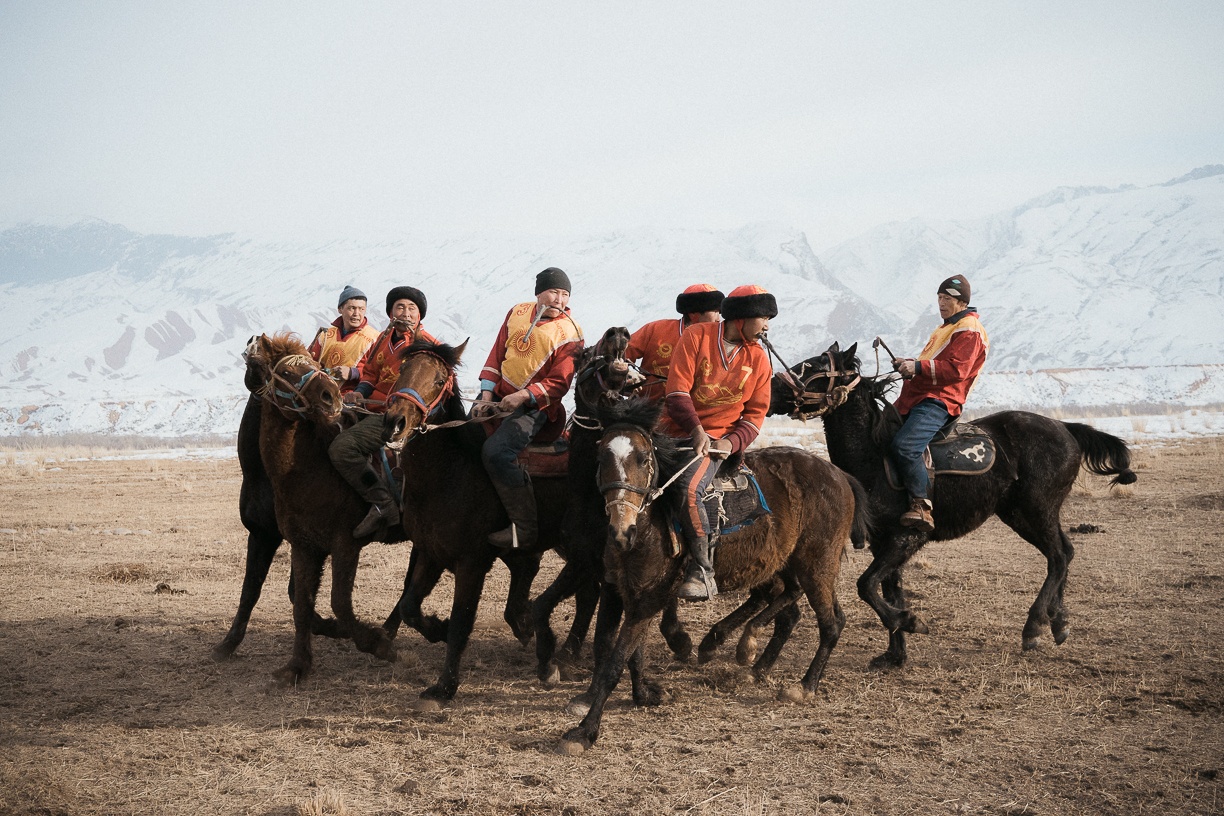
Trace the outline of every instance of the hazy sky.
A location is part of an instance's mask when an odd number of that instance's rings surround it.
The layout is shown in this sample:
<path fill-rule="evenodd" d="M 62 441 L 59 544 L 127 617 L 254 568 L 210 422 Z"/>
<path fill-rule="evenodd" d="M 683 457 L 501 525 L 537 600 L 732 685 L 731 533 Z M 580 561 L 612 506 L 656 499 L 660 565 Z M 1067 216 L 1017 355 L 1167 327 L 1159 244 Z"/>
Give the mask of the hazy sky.
<path fill-rule="evenodd" d="M 258 236 L 392 236 L 409 231 L 590 232 L 644 225 L 721 228 L 775 220 L 803 229 L 818 249 L 894 218 L 975 216 L 1012 206 L 1059 185 L 1152 184 L 1224 159 L 1224 3 L 1220 2 L 702 2 L 205 2 L 0 2 L 0 223 L 91 215 L 144 232 L 199 234 L 236 231 Z"/>

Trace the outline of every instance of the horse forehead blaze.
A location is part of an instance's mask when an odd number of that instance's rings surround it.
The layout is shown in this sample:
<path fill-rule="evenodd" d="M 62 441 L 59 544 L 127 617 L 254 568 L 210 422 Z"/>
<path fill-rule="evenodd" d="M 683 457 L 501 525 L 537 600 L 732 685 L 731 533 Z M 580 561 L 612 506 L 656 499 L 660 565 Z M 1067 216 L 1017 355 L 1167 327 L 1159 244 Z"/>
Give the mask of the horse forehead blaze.
<path fill-rule="evenodd" d="M 627 434 L 619 433 L 607 441 L 605 448 L 611 455 L 622 479 L 626 476 L 624 464 L 632 454 L 634 450 L 633 442 Z"/>

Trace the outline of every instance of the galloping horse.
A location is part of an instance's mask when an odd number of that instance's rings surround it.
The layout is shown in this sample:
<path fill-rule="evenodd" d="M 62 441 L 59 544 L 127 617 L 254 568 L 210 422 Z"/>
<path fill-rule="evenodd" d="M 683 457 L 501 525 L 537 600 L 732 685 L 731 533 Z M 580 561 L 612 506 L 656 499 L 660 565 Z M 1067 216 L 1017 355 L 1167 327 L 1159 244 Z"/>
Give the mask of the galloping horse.
<path fill-rule="evenodd" d="M 351 637 L 359 649 L 386 660 L 396 659 L 390 635 L 381 627 L 358 621 L 352 608 L 352 590 L 361 549 L 370 539 L 353 540 L 352 529 L 365 514 L 366 505 L 331 466 L 326 448 L 335 436 L 342 405 L 337 384 L 317 366 L 295 335 L 280 334 L 270 339 L 265 334 L 256 340 L 248 360 L 260 369 L 269 385 L 263 394 L 259 437 L 261 460 L 273 490 L 277 527 L 291 543 L 295 637 L 292 659 L 275 674 L 282 683 L 293 684 L 309 673 L 313 662 L 311 635 L 317 594 L 325 561 L 330 554 L 332 561 L 331 604 L 338 636 Z"/>
<path fill-rule="evenodd" d="M 933 482 L 934 533 L 926 534 L 899 526 L 898 519 L 907 504 L 904 493 L 889 488 L 883 462 L 888 453 L 887 440 L 879 436 L 885 393 L 895 378 L 862 376 L 855 344 L 842 351 L 836 342 L 827 351 L 792 368 L 787 378 L 775 375 L 770 413 L 822 417 L 830 459 L 865 484 L 871 493 L 873 525 L 871 539 L 872 562 L 858 581 L 858 595 L 874 609 L 890 633 L 887 651 L 872 660 L 872 667 L 902 666 L 907 658 L 905 633 L 928 633 L 927 625 L 908 608 L 902 584 L 902 567 L 929 539 L 950 540 L 964 536 L 995 515 L 1046 556 L 1048 573 L 1025 622 L 1022 644 L 1026 650 L 1038 646 L 1040 632 L 1048 626 L 1057 645 L 1066 641 L 1069 631 L 1062 597 L 1074 548 L 1061 527 L 1060 511 L 1082 464 L 1093 473 L 1115 477 L 1111 484 L 1130 484 L 1137 478 L 1129 468 L 1129 453 L 1124 441 L 1083 424 L 1057 421 L 1027 412 L 1005 411 L 972 421 L 992 438 L 999 454 L 993 469 L 979 476 L 940 474 Z"/>
<path fill-rule="evenodd" d="M 562 651 L 565 664 L 573 663 L 579 654 L 598 601 L 602 605 L 601 620 L 607 621 L 613 601 L 600 601 L 604 575 L 603 556 L 608 520 L 596 482 L 598 441 L 604 432 L 596 411 L 625 399 L 634 385 L 630 382 L 630 367 L 624 356 L 631 335 L 625 327 L 609 328 L 596 345 L 585 350 L 579 360 L 574 385 L 575 412 L 570 422 L 568 475 L 571 493 L 570 505 L 563 524 L 563 551 L 567 563 L 547 589 L 532 604 L 532 615 L 536 638 L 537 674 L 545 687 L 553 687 L 561 678 L 561 667 L 555 659 L 556 639 L 550 625 L 551 614 L 563 599 L 575 595 L 575 616 Z M 665 610 L 661 628 L 674 653 L 683 661 L 691 650 L 691 641 L 680 626 L 674 603 Z M 596 628 L 596 658 L 609 647 L 616 627 L 603 625 Z"/>
<path fill-rule="evenodd" d="M 383 436 L 390 445 L 402 447 L 401 459 L 404 463 L 404 526 L 414 543 L 413 564 L 398 606 L 402 620 L 433 641 L 447 641 L 447 657 L 439 680 L 422 694 L 418 706 L 429 709 L 453 698 L 458 688 L 459 663 L 472 631 L 485 578 L 499 553 L 487 540 L 489 533 L 506 528 L 509 520 L 481 460 L 481 447 L 487 435 L 479 425 L 462 422 L 467 417 L 454 385 L 454 372 L 466 347 L 418 342 L 403 351 L 400 375 L 390 396 Z M 561 521 L 568 505 L 569 489 L 566 477 L 534 478 L 540 524 L 537 545 L 529 550 L 513 550 L 501 556 L 512 569 L 511 596 L 525 598 L 543 552 L 561 545 Z M 450 620 L 442 621 L 422 613 L 421 604 L 445 570 L 456 576 Z M 459 425 L 424 432 L 427 419 Z M 522 641 L 530 637 L 530 618 L 525 619 L 526 631 L 515 630 Z"/>
<path fill-rule="evenodd" d="M 862 540 L 866 532 L 865 493 L 853 478 L 816 456 L 794 448 L 766 448 L 746 454 L 745 461 L 754 470 L 771 511 L 746 528 L 723 536 L 713 559 L 718 583 L 726 591 L 775 586 L 780 580 L 785 590 L 772 600 L 776 634 L 753 668 L 758 677 L 765 676 L 800 615 L 787 612 L 804 593 L 816 614 L 820 632 L 820 644 L 799 689 L 790 691 L 796 697 L 812 697 L 846 620 L 836 598 L 836 581 L 847 540 Z M 641 663 L 641 644 L 651 620 L 668 604 L 682 578 L 684 555 L 673 546 L 672 515 L 665 503 L 656 501 L 669 475 L 683 469 L 690 453 L 678 451 L 673 440 L 651 434 L 661 406 L 637 398 L 599 412 L 606 430 L 599 445 L 598 476 L 610 520 L 609 540 L 604 553 L 605 564 L 624 602 L 624 619 L 614 648 L 599 664 L 591 684 L 591 706 L 579 725 L 566 733 L 559 748 L 566 753 L 578 753 L 591 747 L 598 738 L 603 710 L 628 661 Z M 649 684 L 646 699 L 635 689 L 638 704 L 658 703 L 659 689 Z"/>

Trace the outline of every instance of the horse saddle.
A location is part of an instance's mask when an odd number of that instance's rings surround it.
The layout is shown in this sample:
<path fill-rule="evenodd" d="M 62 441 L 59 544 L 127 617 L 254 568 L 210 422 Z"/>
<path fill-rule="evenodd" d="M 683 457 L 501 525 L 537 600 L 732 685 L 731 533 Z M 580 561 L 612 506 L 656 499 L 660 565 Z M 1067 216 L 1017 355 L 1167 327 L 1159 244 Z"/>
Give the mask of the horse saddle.
<path fill-rule="evenodd" d="M 727 471 L 719 473 L 712 481 L 702 499 L 708 518 L 720 535 L 734 532 L 748 526 L 761 517 L 771 512 L 753 471 L 741 462 Z"/>
<path fill-rule="evenodd" d="M 985 474 L 991 470 L 995 463 L 996 451 L 994 440 L 982 429 L 968 422 L 958 422 L 935 437 L 924 453 L 924 462 L 932 479 L 939 474 L 974 476 Z M 889 485 L 892 489 L 900 491 L 905 489 L 898 478 L 891 457 L 885 457 L 884 462 Z"/>
<path fill-rule="evenodd" d="M 568 475 L 569 447 L 568 433 L 551 442 L 530 444 L 518 457 L 518 461 L 532 477 L 563 477 Z"/>

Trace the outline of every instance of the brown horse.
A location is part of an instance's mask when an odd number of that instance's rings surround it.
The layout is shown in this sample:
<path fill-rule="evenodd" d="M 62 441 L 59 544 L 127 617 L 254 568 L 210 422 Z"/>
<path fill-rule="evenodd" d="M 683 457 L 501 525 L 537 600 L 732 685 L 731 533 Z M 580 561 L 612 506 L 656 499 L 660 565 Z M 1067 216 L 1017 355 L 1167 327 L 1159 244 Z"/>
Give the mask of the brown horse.
<path fill-rule="evenodd" d="M 259 337 L 249 361 L 261 368 L 269 387 L 264 391 L 260 421 L 260 457 L 272 487 L 278 528 L 291 544 L 295 638 L 292 659 L 275 674 L 282 683 L 291 684 L 306 676 L 312 667 L 311 625 L 324 564 L 329 555 L 332 560 L 331 606 L 339 636 L 351 637 L 359 649 L 386 660 L 396 659 L 390 634 L 381 627 L 357 620 L 352 607 L 352 592 L 360 551 L 370 539 L 354 540 L 352 530 L 366 512 L 365 504 L 330 465 L 327 449 L 337 431 L 341 408 L 339 388 L 307 354 L 297 335 L 279 334 L 273 338 Z"/>
<path fill-rule="evenodd" d="M 252 612 L 258 601 L 274 557 L 284 539 L 277 524 L 273 488 L 262 463 L 259 440 L 263 401 L 261 396 L 268 388 L 265 369 L 250 358 L 258 348 L 257 337 L 251 337 L 248 344 L 244 382 L 251 394 L 241 418 L 237 439 L 237 456 L 242 476 L 239 499 L 239 517 L 247 532 L 247 541 L 243 581 L 237 610 L 225 637 L 212 651 L 213 659 L 220 661 L 230 658 L 244 639 Z M 334 619 L 321 617 L 316 614 L 311 621 L 313 634 L 334 637 L 339 636 Z M 292 575 L 289 582 L 288 593 L 291 603 L 294 595 Z"/>
<path fill-rule="evenodd" d="M 873 523 L 871 546 L 873 560 L 858 581 L 858 595 L 874 609 L 890 633 L 888 649 L 872 661 L 873 668 L 902 666 L 907 658 L 905 633 L 927 633 L 926 623 L 908 608 L 901 578 L 904 564 L 929 540 L 950 540 L 964 536 L 995 515 L 1046 556 L 1047 574 L 1023 627 L 1022 644 L 1025 650 L 1038 646 L 1040 633 L 1048 627 L 1056 644 L 1062 644 L 1070 633 L 1062 598 L 1074 547 L 1061 527 L 1060 512 L 1082 465 L 1095 474 L 1113 476 L 1112 484 L 1132 484 L 1137 478 L 1129 467 L 1129 452 L 1123 440 L 1080 423 L 1062 422 L 1026 412 L 1008 411 L 973 420 L 995 443 L 999 458 L 992 470 L 977 476 L 944 474 L 935 479 L 932 492 L 935 532 L 928 534 L 899 526 L 898 518 L 905 507 L 905 493 L 890 488 L 883 465 L 889 442 L 881 436 L 887 393 L 894 375 L 876 378 L 861 375 L 856 343 L 843 350 L 836 342 L 825 352 L 796 365 L 785 379 L 775 374 L 770 413 L 822 417 L 831 460 L 861 480 L 870 492 Z"/>
<path fill-rule="evenodd" d="M 619 621 L 619 597 L 601 601 L 604 584 L 603 550 L 607 537 L 607 520 L 603 499 L 597 488 L 597 446 L 603 430 L 596 411 L 627 398 L 635 387 L 625 355 L 631 333 L 622 326 L 607 329 L 597 344 L 585 350 L 579 360 L 573 388 L 575 411 L 570 423 L 568 472 L 571 499 L 563 524 L 562 551 L 567 563 L 554 580 L 531 604 L 536 639 L 537 673 L 544 687 L 556 686 L 562 676 L 562 665 L 571 666 L 577 661 L 596 605 L 600 604 L 602 624 L 596 626 L 596 659 L 610 647 L 616 624 L 606 625 L 612 614 Z M 661 628 L 668 643 L 679 659 L 686 660 L 691 650 L 691 640 L 682 629 L 673 603 L 664 612 Z M 570 632 L 558 656 L 550 619 L 555 608 L 568 596 L 575 596 L 575 612 Z"/>
<path fill-rule="evenodd" d="M 766 588 L 769 595 L 781 587 L 771 603 L 778 649 L 799 618 L 787 610 L 802 592 L 816 613 L 820 632 L 820 644 L 799 689 L 787 690 L 791 698 L 810 698 L 814 693 L 846 620 L 836 597 L 836 581 L 847 540 L 864 538 L 867 522 L 863 488 L 851 477 L 817 456 L 792 448 L 767 448 L 746 454 L 745 461 L 757 475 L 771 512 L 744 529 L 722 537 L 714 561 L 719 586 L 728 591 Z M 599 479 L 610 521 L 610 536 L 603 558 L 624 602 L 624 619 L 614 649 L 599 664 L 591 684 L 591 705 L 580 724 L 565 734 L 559 750 L 576 754 L 591 747 L 599 736 L 603 707 L 629 661 L 641 662 L 641 645 L 651 620 L 668 604 L 682 577 L 684 557 L 674 545 L 670 502 L 656 501 L 668 477 L 685 466 L 692 450 L 678 451 L 674 440 L 651 434 L 661 406 L 637 399 L 600 411 L 605 430 L 599 446 Z M 753 668 L 758 677 L 766 676 L 778 651 L 768 648 Z M 657 688 L 651 686 L 646 704 L 658 702 Z"/>
<path fill-rule="evenodd" d="M 385 415 L 384 439 L 393 446 L 402 446 L 401 460 L 404 464 L 404 526 L 414 543 L 413 564 L 398 606 L 403 621 L 432 640 L 445 639 L 449 648 L 439 680 L 422 693 L 418 706 L 424 709 L 434 708 L 454 697 L 459 684 L 459 665 L 471 633 L 486 576 L 499 553 L 487 540 L 488 535 L 509 525 L 508 518 L 481 460 L 480 450 L 486 435 L 481 425 L 465 422 L 466 413 L 454 385 L 454 372 L 466 347 L 417 342 L 403 352 L 401 369 Z M 514 550 L 501 556 L 512 569 L 511 595 L 517 598 L 529 589 L 542 553 L 561 544 L 561 522 L 569 503 L 569 489 L 566 477 L 534 478 L 540 524 L 537 545 L 530 550 Z M 445 570 L 456 576 L 450 619 L 444 622 L 422 613 L 421 604 Z M 427 420 L 456 426 L 422 432 Z"/>

